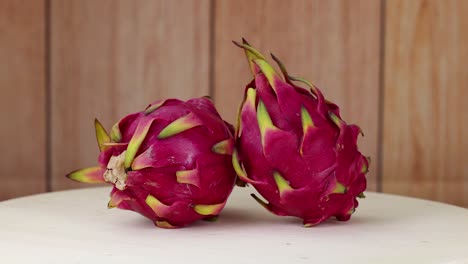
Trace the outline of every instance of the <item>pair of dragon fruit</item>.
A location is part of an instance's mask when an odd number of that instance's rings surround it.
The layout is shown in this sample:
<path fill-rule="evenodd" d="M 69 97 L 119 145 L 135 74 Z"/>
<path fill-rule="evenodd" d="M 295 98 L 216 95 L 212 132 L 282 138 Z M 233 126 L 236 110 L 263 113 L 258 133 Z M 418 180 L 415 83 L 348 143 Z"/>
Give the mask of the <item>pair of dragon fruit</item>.
<path fill-rule="evenodd" d="M 273 56 L 284 76 L 280 76 L 261 54 L 245 41 L 235 44 L 245 50 L 254 78 L 246 87 L 244 99 L 240 107 L 235 128 L 221 118 L 211 100 L 205 97 L 183 101 L 172 99 L 157 101 L 151 104 L 143 111 L 126 116 L 113 126 L 109 135 L 97 119 L 95 123 L 97 141 L 100 149 L 99 166 L 75 171 L 66 176 L 78 182 L 93 183 L 109 182 L 113 185 L 108 206 L 135 211 L 154 221 L 158 227 L 167 228 L 183 227 L 198 220 L 215 218 L 221 212 L 237 180 L 238 185 L 251 184 L 267 202 L 254 195 L 254 199 L 274 214 L 282 216 L 295 216 L 303 219 L 304 226 L 313 226 L 333 216 L 342 221 L 348 220 L 358 205 L 357 197 L 363 197 L 369 162 L 357 149 L 357 139 L 360 129 L 354 125 L 347 125 L 340 117 L 338 106 L 326 100 L 320 90 L 306 80 L 290 76 L 279 60 Z M 295 82 L 301 83 L 310 89 L 299 87 Z"/>

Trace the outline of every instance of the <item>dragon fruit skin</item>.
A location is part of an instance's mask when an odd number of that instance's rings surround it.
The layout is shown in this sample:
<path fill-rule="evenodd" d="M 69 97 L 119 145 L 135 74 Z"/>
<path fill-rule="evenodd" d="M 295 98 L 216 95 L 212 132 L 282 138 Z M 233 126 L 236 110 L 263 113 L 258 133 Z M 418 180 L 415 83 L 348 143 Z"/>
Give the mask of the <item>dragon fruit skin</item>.
<path fill-rule="evenodd" d="M 240 179 L 252 185 L 269 203 L 263 201 L 252 193 L 252 195 L 259 203 L 274 214 L 282 216 L 295 216 L 301 218 L 306 227 L 318 224 L 333 216 L 342 221 L 347 221 L 358 206 L 357 197 L 364 197 L 363 192 L 366 188 L 366 175 L 370 161 L 360 154 L 357 147 L 357 138 L 360 131 L 358 126 L 348 125 L 341 119 L 338 106 L 325 100 L 320 90 L 306 80 L 289 76 L 283 64 L 272 54 L 273 59 L 277 62 L 284 76 L 284 80 L 266 60 L 264 56 L 252 47 L 245 40 L 241 43 L 233 42 L 245 50 L 254 78 L 246 87 L 244 99 L 240 107 L 235 135 L 236 141 L 233 157 L 233 165 Z M 309 87 L 310 91 L 296 85 L 293 81 L 298 81 Z"/>
<path fill-rule="evenodd" d="M 201 219 L 209 219 L 217 216 L 223 208 L 234 186 L 236 175 L 232 167 L 231 158 L 233 143 L 233 127 L 222 120 L 211 101 L 202 97 L 184 102 L 176 99 L 161 100 L 149 105 L 145 111 L 131 114 L 121 119 L 112 129 L 110 136 L 98 121 L 95 122 L 96 134 L 100 149 L 99 166 L 75 171 L 66 176 L 71 179 L 79 182 L 94 183 L 108 182 L 114 185 L 108 206 L 137 212 L 153 220 L 156 225 L 163 228 L 173 228 L 182 227 Z"/>

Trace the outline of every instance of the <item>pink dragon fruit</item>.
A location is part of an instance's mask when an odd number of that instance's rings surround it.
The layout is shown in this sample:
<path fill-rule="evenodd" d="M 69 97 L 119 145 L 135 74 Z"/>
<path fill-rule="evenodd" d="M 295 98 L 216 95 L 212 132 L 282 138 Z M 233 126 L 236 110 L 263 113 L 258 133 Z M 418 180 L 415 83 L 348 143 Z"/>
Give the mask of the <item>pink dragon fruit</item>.
<path fill-rule="evenodd" d="M 184 102 L 176 99 L 161 100 L 149 105 L 145 111 L 128 115 L 114 125 L 109 136 L 99 121 L 95 121 L 96 135 L 100 149 L 99 166 L 75 171 L 66 176 L 78 182 L 95 183 L 107 182 L 114 185 L 108 205 L 110 209 L 116 207 L 122 209 L 135 211 L 151 219 L 158 227 L 167 228 L 181 227 L 201 219 L 214 219 L 224 207 L 228 197 L 232 190 L 237 177 L 231 163 L 231 157 L 233 146 L 233 127 L 222 120 L 211 101 L 204 97 Z"/>
<path fill-rule="evenodd" d="M 277 58 L 272 56 L 279 66 L 284 76 L 284 80 L 266 60 L 264 56 L 252 47 L 245 40 L 241 43 L 233 42 L 245 50 L 254 78 L 246 87 L 244 99 L 240 107 L 235 135 L 236 142 L 233 154 L 233 165 L 240 179 L 252 185 L 269 203 L 263 201 L 253 194 L 252 196 L 263 206 L 274 214 L 282 216 L 295 216 L 301 218 L 306 227 L 316 225 L 333 216 L 342 221 L 347 221 L 358 205 L 357 197 L 362 197 L 366 186 L 366 178 L 369 162 L 357 149 L 357 138 L 360 131 L 358 126 L 346 124 L 340 117 L 338 106 L 325 100 L 320 90 L 306 80 L 289 76 L 285 68 Z M 292 82 L 299 81 L 310 88 L 310 92 Z"/>

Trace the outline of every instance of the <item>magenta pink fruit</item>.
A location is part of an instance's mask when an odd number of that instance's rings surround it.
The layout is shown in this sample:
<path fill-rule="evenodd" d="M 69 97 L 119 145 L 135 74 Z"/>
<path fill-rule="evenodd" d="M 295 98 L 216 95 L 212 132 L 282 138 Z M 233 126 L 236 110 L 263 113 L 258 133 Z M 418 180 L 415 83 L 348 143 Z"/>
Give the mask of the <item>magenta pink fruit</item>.
<path fill-rule="evenodd" d="M 357 197 L 362 197 L 366 186 L 366 178 L 369 162 L 357 149 L 357 138 L 360 131 L 358 126 L 346 124 L 340 117 L 338 106 L 326 100 L 318 88 L 305 80 L 289 76 L 284 66 L 273 56 L 284 75 L 284 80 L 257 50 L 253 49 L 245 40 L 242 44 L 234 42 L 245 51 L 255 78 L 246 87 L 244 99 L 240 108 L 236 130 L 236 142 L 233 157 L 233 164 L 240 179 L 252 185 L 266 199 L 268 203 L 253 195 L 256 200 L 274 214 L 285 216 L 294 216 L 302 218 L 305 226 L 315 225 L 333 216 L 342 221 L 348 220 L 358 205 Z M 293 81 L 299 81 L 309 87 L 310 91 L 296 85 Z"/>
<path fill-rule="evenodd" d="M 145 111 L 131 114 L 121 119 L 112 129 L 110 136 L 98 121 L 95 122 L 96 134 L 101 152 L 99 156 L 99 166 L 75 171 L 67 175 L 72 180 L 89 183 L 107 182 L 114 185 L 108 206 L 135 211 L 153 220 L 157 226 L 165 228 L 181 227 L 201 219 L 208 219 L 217 216 L 223 208 L 235 182 L 236 176 L 231 164 L 233 143 L 233 127 L 222 120 L 211 101 L 206 98 L 190 99 L 185 102 L 175 99 L 162 100 L 149 105 Z"/>

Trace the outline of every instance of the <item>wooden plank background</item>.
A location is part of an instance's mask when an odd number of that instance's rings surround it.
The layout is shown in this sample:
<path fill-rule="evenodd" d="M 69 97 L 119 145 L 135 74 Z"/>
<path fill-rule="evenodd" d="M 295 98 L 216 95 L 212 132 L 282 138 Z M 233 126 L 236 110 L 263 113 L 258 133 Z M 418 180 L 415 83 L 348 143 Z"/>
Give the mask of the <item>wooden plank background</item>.
<path fill-rule="evenodd" d="M 9 150 L 0 163 L 0 177 L 4 183 L 0 188 L 0 199 L 44 191 L 47 185 L 53 190 L 83 187 L 65 179 L 64 174 L 73 169 L 94 164 L 98 153 L 93 132 L 93 118 L 98 117 L 108 128 L 121 116 L 142 109 L 153 100 L 166 97 L 179 97 L 183 99 L 210 94 L 227 120 L 233 121 L 243 88 L 250 76 L 241 50 L 230 42 L 245 37 L 265 54 L 272 52 L 284 62 L 291 73 L 309 79 L 322 89 L 328 99 L 341 106 L 346 122 L 359 124 L 366 135 L 359 140 L 362 152 L 372 157 L 369 189 L 433 199 L 468 207 L 468 116 L 463 114 L 464 106 L 468 100 L 468 21 L 468 1 L 460 0 L 439 1 L 435 0 L 357 0 L 298 0 L 294 1 L 264 0 L 215 1 L 165 0 L 112 1 L 72 0 L 15 1 L 9 0 L 0 2 L 0 59 L 11 63 L 0 66 L 0 84 L 6 103 L 1 105 L 1 118 L 13 121 L 1 129 L 2 147 Z"/>
<path fill-rule="evenodd" d="M 400 1 L 387 1 L 385 65 L 384 105 L 383 168 L 383 191 L 414 196 L 468 206 L 468 116 L 466 110 L 468 98 L 468 1 L 462 0 L 436 1 Z"/>
<path fill-rule="evenodd" d="M 0 200 L 14 197 L 42 192 L 46 190 L 46 142 L 45 103 L 46 98 L 45 81 L 45 22 L 44 1 L 29 1 L 27 5 L 23 2 L 12 0 L 0 1 L 0 84 L 1 90 L 0 119 L 2 123 L 0 127 L 0 148 L 2 152 L 0 160 Z"/>

